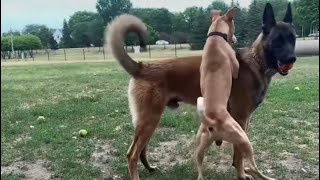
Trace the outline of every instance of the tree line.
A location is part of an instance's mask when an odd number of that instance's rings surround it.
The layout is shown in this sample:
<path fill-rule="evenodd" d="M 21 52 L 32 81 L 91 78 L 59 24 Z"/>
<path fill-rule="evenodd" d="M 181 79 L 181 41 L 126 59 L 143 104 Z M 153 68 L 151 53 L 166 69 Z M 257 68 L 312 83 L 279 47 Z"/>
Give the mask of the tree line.
<path fill-rule="evenodd" d="M 148 43 L 153 44 L 160 39 L 168 41 L 171 43 L 189 43 L 192 49 L 202 49 L 206 38 L 207 31 L 211 23 L 210 16 L 211 10 L 218 9 L 225 12 L 231 7 L 236 6 L 241 7 L 238 1 L 232 1 L 231 4 L 227 4 L 222 0 L 215 0 L 206 8 L 193 6 L 185 9 L 183 12 L 171 12 L 167 9 L 163 8 L 133 8 L 130 0 L 97 0 L 96 7 L 97 12 L 81 11 L 76 12 L 67 20 L 63 20 L 62 37 L 59 45 L 54 39 L 53 34 L 53 30 L 43 25 L 39 25 L 35 24 L 27 25 L 21 33 L 17 31 L 2 34 L 1 41 L 1 50 L 10 50 L 10 40 L 7 36 L 12 34 L 16 43 L 20 42 L 18 36 L 23 39 L 32 39 L 32 43 L 27 47 L 25 43 L 23 46 L 17 45 L 15 48 L 28 48 L 29 49 L 38 47 L 51 49 L 98 46 L 102 46 L 104 39 L 104 30 L 107 24 L 117 16 L 124 13 L 132 14 L 142 19 L 147 26 L 149 33 Z M 237 14 L 235 18 L 235 33 L 238 39 L 238 46 L 244 46 L 250 44 L 260 32 L 261 26 L 261 19 L 264 7 L 266 2 L 270 2 L 273 6 L 275 14 L 277 20 L 282 20 L 289 0 L 253 0 L 248 8 L 242 8 Z M 294 25 L 299 36 L 306 35 L 319 27 L 319 1 L 315 0 L 293 0 Z M 134 34 L 129 34 L 126 39 L 125 44 L 130 45 L 138 44 L 138 41 Z"/>

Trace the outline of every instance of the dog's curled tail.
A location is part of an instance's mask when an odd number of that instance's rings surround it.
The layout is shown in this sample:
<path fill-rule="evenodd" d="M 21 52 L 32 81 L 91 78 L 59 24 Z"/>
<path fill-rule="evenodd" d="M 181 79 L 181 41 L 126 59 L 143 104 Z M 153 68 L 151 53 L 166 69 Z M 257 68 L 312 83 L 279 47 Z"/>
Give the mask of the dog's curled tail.
<path fill-rule="evenodd" d="M 126 34 L 130 32 L 134 32 L 138 35 L 140 43 L 140 47 L 145 48 L 146 46 L 147 29 L 144 23 L 138 18 L 134 16 L 126 14 L 124 14 L 117 17 L 110 23 L 106 29 L 106 33 L 105 46 L 110 50 L 113 55 L 124 69 L 133 77 L 138 76 L 142 67 L 142 63 L 139 63 L 135 61 L 128 55 L 124 49 L 124 42 Z"/>

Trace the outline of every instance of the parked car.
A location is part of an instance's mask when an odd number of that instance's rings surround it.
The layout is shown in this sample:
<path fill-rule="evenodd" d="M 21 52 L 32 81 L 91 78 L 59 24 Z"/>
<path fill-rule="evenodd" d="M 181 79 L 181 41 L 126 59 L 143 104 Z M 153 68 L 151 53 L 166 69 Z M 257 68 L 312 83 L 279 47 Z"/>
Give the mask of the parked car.
<path fill-rule="evenodd" d="M 156 45 L 169 45 L 169 42 L 164 40 L 158 40 L 157 42 L 156 40 Z"/>
<path fill-rule="evenodd" d="M 315 32 L 317 33 L 312 33 L 307 36 L 309 37 L 319 37 L 319 31 Z"/>

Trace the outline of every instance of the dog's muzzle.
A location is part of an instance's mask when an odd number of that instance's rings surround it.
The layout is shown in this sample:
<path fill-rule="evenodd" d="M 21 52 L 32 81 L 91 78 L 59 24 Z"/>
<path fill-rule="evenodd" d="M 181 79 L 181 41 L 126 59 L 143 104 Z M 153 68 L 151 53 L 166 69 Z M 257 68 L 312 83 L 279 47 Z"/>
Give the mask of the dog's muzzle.
<path fill-rule="evenodd" d="M 293 67 L 293 63 L 286 64 L 282 64 L 279 60 L 278 62 L 278 66 L 277 70 L 279 73 L 280 74 L 284 76 L 288 74 L 289 70 Z"/>

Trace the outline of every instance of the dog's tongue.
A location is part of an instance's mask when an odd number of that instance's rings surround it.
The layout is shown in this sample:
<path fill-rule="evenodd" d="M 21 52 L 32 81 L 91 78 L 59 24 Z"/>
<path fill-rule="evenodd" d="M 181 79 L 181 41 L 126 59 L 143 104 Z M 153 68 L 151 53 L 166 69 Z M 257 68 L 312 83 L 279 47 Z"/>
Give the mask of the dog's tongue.
<path fill-rule="evenodd" d="M 286 72 L 290 70 L 293 66 L 293 64 L 285 64 L 278 67 L 278 69 L 279 71 Z"/>

